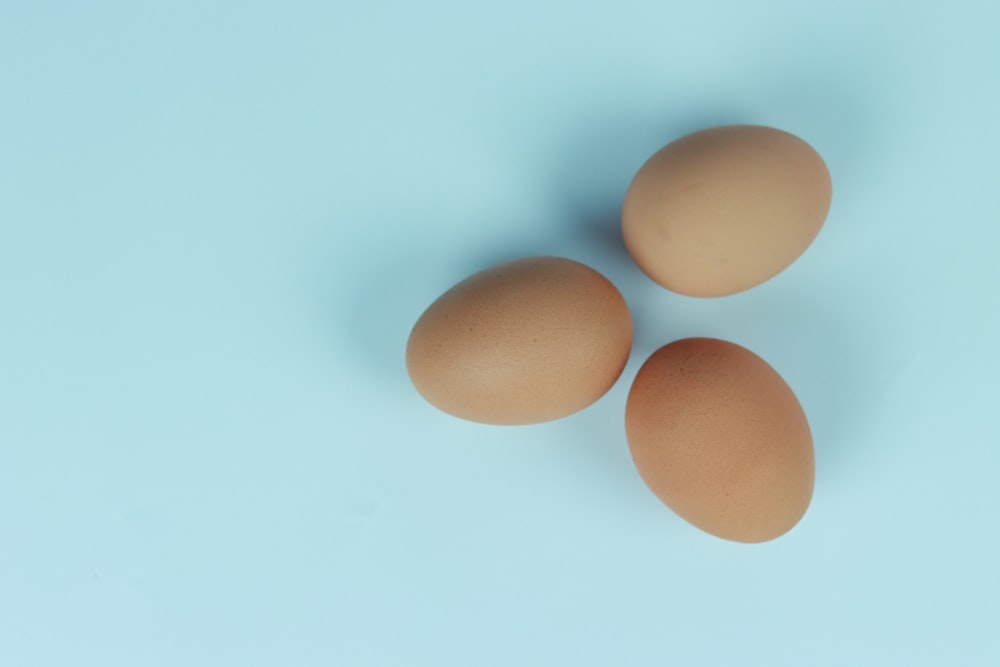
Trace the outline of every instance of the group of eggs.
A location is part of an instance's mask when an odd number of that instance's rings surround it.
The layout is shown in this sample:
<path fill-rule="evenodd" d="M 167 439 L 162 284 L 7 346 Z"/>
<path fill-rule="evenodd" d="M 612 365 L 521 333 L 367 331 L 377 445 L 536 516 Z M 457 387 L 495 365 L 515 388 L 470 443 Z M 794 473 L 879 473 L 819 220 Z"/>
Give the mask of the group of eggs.
<path fill-rule="evenodd" d="M 653 493 L 685 520 L 713 535 L 740 542 L 762 542 L 783 535 L 802 518 L 812 498 L 815 459 L 810 428 L 797 398 L 781 376 L 763 359 L 738 344 L 711 338 L 689 338 L 665 344 L 642 365 L 630 388 L 625 411 L 626 436 L 637 471 Z M 585 264 L 559 257 L 530 257 L 490 267 L 458 283 L 434 302 L 417 321 L 407 343 L 406 360 L 411 381 L 428 402 L 454 416 L 489 424 L 530 424 L 561 418 L 587 407 L 606 393 L 622 374 L 632 347 L 632 320 L 624 298 L 609 280 Z M 825 221 L 831 201 L 831 178 L 823 160 L 804 140 L 775 128 L 744 125 L 708 128 L 685 136 L 662 148 L 639 169 L 625 196 L 621 228 L 628 252 L 646 275 L 667 289 L 692 297 L 717 297 L 742 292 L 780 273 L 807 249 Z"/>

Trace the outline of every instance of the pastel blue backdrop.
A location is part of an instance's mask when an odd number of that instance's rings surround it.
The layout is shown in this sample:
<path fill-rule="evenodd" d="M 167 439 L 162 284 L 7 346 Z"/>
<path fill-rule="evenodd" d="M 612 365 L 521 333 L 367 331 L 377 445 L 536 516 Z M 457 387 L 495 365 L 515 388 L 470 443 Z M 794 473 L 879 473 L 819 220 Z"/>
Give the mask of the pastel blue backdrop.
<path fill-rule="evenodd" d="M 4 1 L 0 15 L 0 664 L 11 667 L 262 666 L 849 666 L 1000 665 L 1000 425 L 1000 259 L 1000 43 L 996 2 L 733 2 L 527 2 Z M 657 346 L 687 335 L 719 336 L 746 345 L 771 362 L 797 391 L 814 428 L 818 477 L 813 507 L 793 533 L 763 546 L 731 545 L 687 526 L 653 498 L 632 468 L 623 433 L 623 401 L 638 366 Z M 532 427 L 489 427 L 452 419 L 425 404 L 408 383 L 402 355 L 410 326 L 428 304 L 452 283 L 494 262 L 528 254 L 560 254 L 590 263 L 617 283 L 633 309 L 637 330 L 633 355 L 620 383 L 596 405 L 566 420 Z M 646 156 L 681 133 L 720 123 L 767 123 L 804 136 L 828 160 L 836 190 L 828 224 L 813 246 L 783 275 L 745 294 L 711 301 L 674 296 L 649 282 L 624 255 L 615 226 L 625 187 Z"/>

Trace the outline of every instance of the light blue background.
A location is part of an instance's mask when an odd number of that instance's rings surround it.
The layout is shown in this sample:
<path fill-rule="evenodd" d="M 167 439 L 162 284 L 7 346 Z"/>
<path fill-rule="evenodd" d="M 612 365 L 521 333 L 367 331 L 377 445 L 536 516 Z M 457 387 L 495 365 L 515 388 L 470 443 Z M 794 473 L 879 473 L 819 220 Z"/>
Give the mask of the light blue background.
<path fill-rule="evenodd" d="M 924 2 L 354 2 L 17 2 L 5 0 L 0 17 L 0 664 L 7 666 L 293 666 L 1000 665 L 1000 428 L 998 424 L 1000 241 L 1000 5 L 992 1 Z M 727 543 L 694 530 L 653 499 L 631 466 L 621 422 L 628 383 L 654 348 L 686 335 L 715 335 L 747 345 L 770 361 L 796 390 L 814 426 L 818 472 L 814 505 L 792 534 L 759 547 Z M 487 427 L 453 419 L 424 404 L 407 381 L 402 355 L 410 327 L 425 306 L 460 278 L 501 259 L 548 252 L 589 262 L 616 282 L 633 308 L 638 334 L 623 380 L 598 404 L 566 420 L 534 427 Z M 705 302 L 671 295 L 644 278 L 621 251 L 615 221 L 628 180 L 649 153 L 684 132 L 729 121 L 771 124 L 804 136 L 828 160 L 836 190 L 828 224 L 812 248 L 783 275 L 743 295 Z"/>

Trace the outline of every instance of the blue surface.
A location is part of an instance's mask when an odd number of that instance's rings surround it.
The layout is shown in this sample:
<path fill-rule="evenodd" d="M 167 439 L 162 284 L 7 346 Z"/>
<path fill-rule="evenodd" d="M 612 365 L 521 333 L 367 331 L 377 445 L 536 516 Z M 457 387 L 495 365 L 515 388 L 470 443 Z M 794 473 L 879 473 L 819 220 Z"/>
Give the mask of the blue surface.
<path fill-rule="evenodd" d="M 1000 196 L 999 4 L 992 2 L 535 2 L 4 2 L 0 15 L 0 666 L 155 666 L 786 665 L 1000 665 L 999 485 Z M 813 506 L 793 533 L 763 546 L 734 545 L 697 532 L 655 501 L 630 465 L 622 425 L 625 394 L 638 365 L 658 346 L 685 335 L 720 335 L 768 358 L 798 393 L 815 431 L 818 478 Z M 402 355 L 409 328 L 426 305 L 455 281 L 498 260 L 544 252 L 587 261 L 613 279 L 633 307 L 638 337 L 622 381 L 597 405 L 564 421 L 531 427 L 487 427 L 452 419 L 423 403 L 407 381 Z M 739 297 L 702 301 L 671 295 L 642 277 L 621 251 L 615 221 L 628 180 L 649 153 L 686 131 L 730 121 L 769 124 L 800 134 L 825 155 L 836 190 L 828 224 L 812 248 L 783 275 Z"/>

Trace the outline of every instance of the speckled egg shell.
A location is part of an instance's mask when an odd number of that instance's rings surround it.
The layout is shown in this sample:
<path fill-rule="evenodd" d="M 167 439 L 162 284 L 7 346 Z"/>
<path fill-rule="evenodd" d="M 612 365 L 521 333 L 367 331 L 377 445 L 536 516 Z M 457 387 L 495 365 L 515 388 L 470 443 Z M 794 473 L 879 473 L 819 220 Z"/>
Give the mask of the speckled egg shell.
<path fill-rule="evenodd" d="M 529 424 L 556 419 L 583 409 L 605 394 L 622 372 L 631 348 L 632 324 L 627 305 L 618 290 L 601 274 L 579 262 L 557 257 L 530 257 L 494 266 L 464 280 L 446 292 L 425 311 L 412 330 L 405 354 L 411 381 L 424 398 L 443 411 L 468 420 L 494 424 Z"/>
<path fill-rule="evenodd" d="M 814 481 L 814 457 L 812 439 L 807 419 L 794 393 L 777 372 L 763 359 L 739 345 L 711 338 L 689 338 L 661 347 L 643 364 L 630 390 L 626 411 L 626 430 L 629 446 L 639 474 L 655 495 L 688 522 L 716 536 L 739 542 L 760 542 L 773 539 L 790 530 L 803 516 L 811 500 Z"/>

